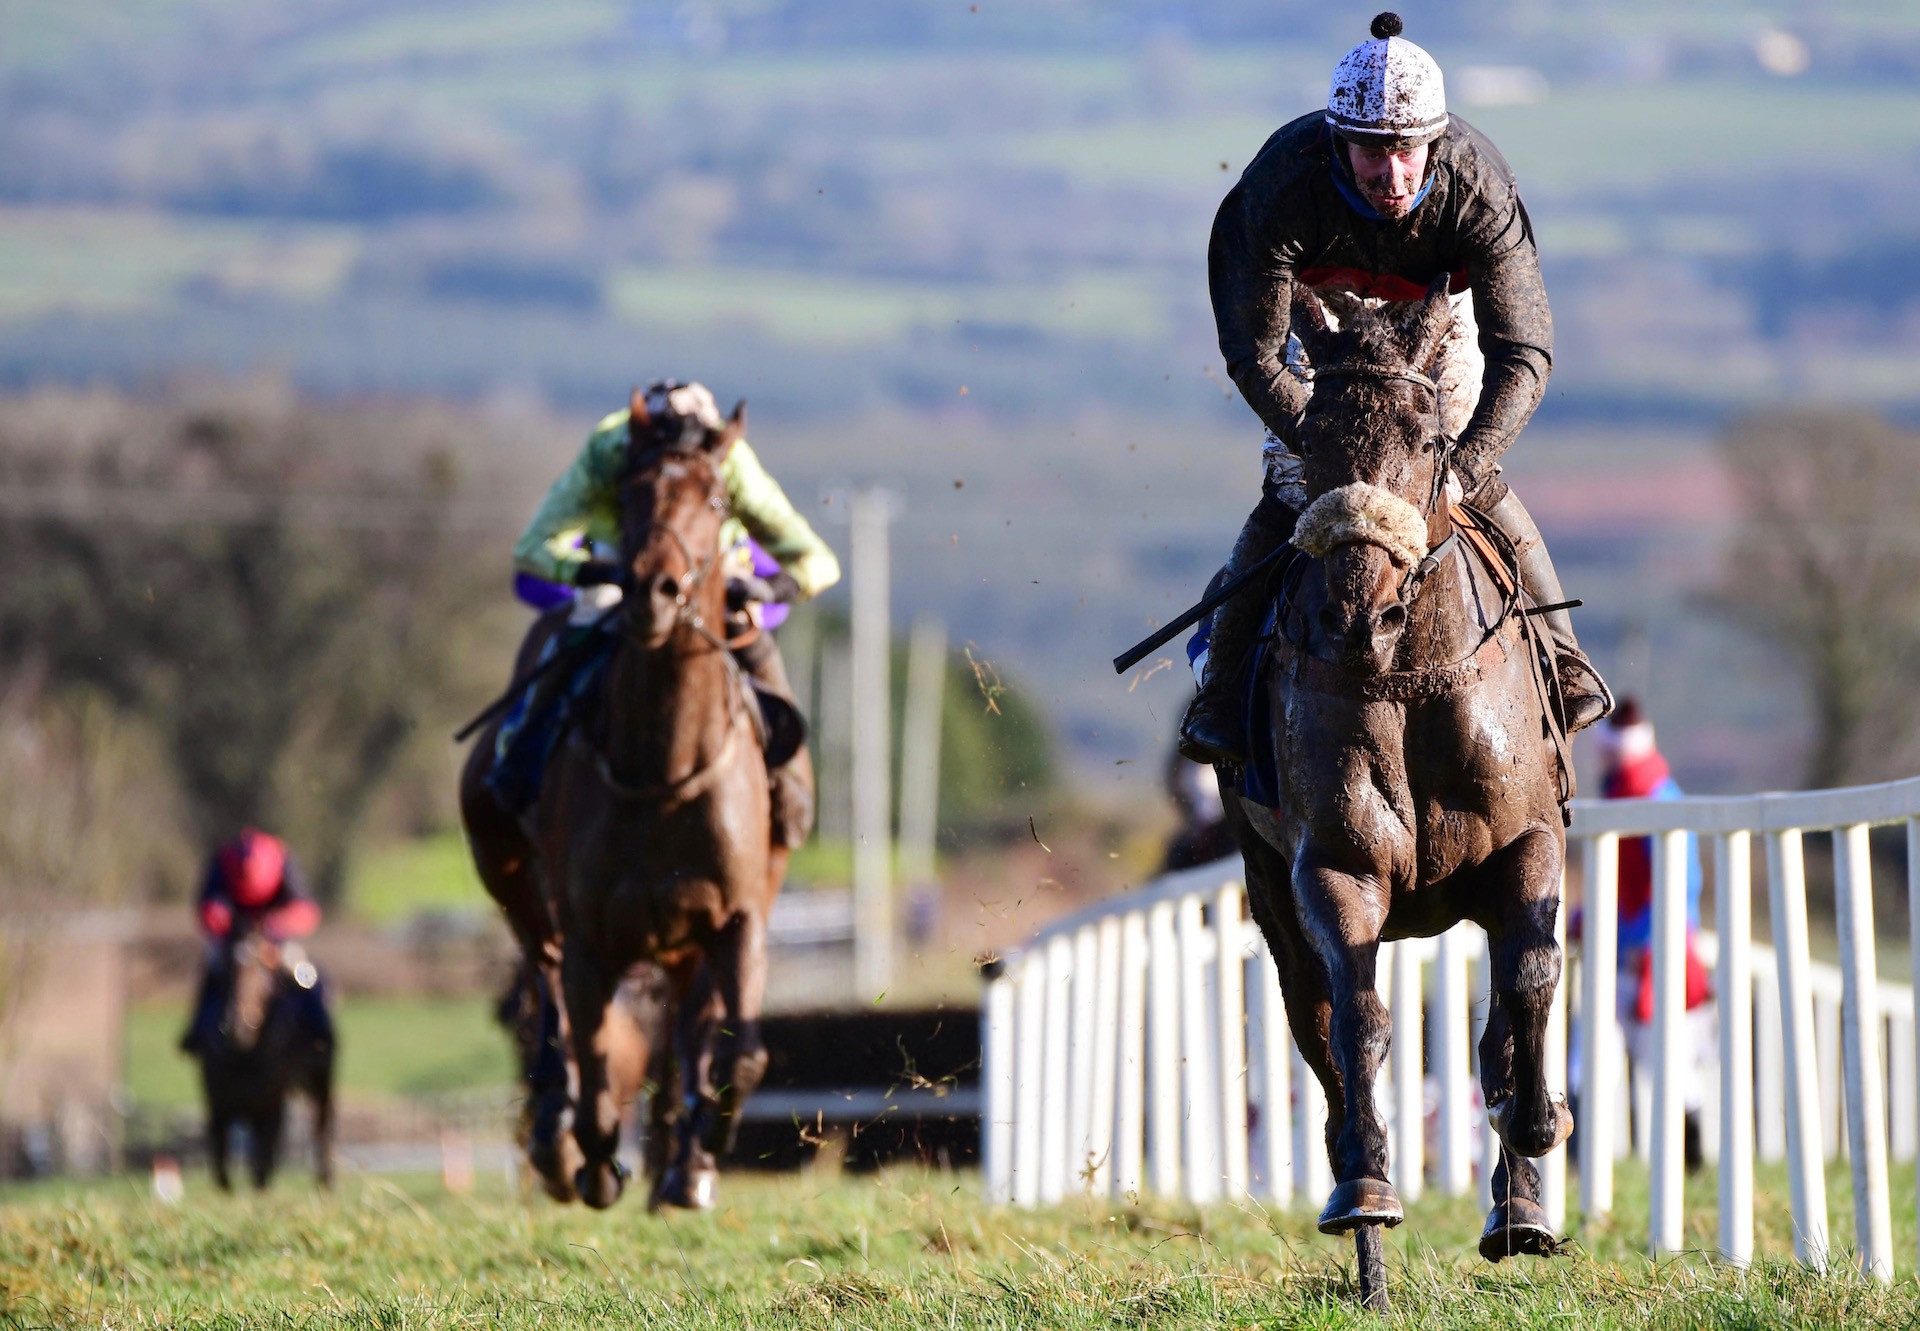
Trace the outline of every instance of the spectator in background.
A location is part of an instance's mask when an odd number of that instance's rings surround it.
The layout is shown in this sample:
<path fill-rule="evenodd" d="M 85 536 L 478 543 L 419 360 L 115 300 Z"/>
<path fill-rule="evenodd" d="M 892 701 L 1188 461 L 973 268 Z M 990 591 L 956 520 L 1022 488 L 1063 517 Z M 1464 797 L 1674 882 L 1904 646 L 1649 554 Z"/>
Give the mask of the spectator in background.
<path fill-rule="evenodd" d="M 310 1031 L 331 1043 L 334 1033 L 321 979 L 296 942 L 316 930 L 322 917 L 281 839 L 249 827 L 218 849 L 211 857 L 198 900 L 197 917 L 209 947 L 190 1024 L 179 1045 L 184 1053 L 204 1054 L 217 1034 L 224 1000 L 229 942 L 248 934 L 257 934 L 280 948 L 280 964 L 296 980 L 292 990 L 302 1003 Z"/>
<path fill-rule="evenodd" d="M 1192 761 L 1181 755 L 1176 747 L 1170 754 L 1165 776 L 1166 789 L 1180 820 L 1167 846 L 1161 872 L 1170 872 L 1212 862 L 1232 853 L 1235 847 L 1226 826 L 1222 796 L 1215 767 Z"/>
<path fill-rule="evenodd" d="M 1651 839 L 1642 837 L 1620 840 L 1617 885 L 1618 1009 L 1629 1057 L 1638 1065 L 1650 1068 L 1654 1050 L 1653 921 L 1654 872 Z M 1686 1152 L 1690 1169 L 1701 1163 L 1699 1118 L 1704 1108 L 1704 1091 L 1715 1073 L 1714 1012 L 1709 974 L 1698 952 L 1702 874 L 1696 839 L 1689 833 L 1686 846 L 1685 1020 L 1682 1027 L 1683 1064 L 1695 1074 L 1688 1078 Z M 1674 800 L 1683 794 L 1657 747 L 1654 728 L 1635 698 L 1624 698 L 1604 725 L 1595 730 L 1603 762 L 1603 797 L 1610 799 Z"/>

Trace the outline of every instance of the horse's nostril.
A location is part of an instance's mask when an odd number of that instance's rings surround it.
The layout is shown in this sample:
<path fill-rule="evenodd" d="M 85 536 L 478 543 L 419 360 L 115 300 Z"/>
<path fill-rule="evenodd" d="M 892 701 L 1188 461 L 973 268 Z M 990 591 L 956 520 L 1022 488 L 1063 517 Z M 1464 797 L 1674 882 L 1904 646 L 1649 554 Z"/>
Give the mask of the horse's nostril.
<path fill-rule="evenodd" d="M 656 580 L 654 587 L 654 594 L 664 600 L 673 600 L 678 598 L 681 589 L 678 580 L 668 575 L 663 575 Z"/>
<path fill-rule="evenodd" d="M 1379 615 L 1379 623 L 1381 628 L 1388 630 L 1398 629 L 1402 626 L 1407 616 L 1407 612 L 1404 604 L 1395 602 L 1383 609 Z"/>

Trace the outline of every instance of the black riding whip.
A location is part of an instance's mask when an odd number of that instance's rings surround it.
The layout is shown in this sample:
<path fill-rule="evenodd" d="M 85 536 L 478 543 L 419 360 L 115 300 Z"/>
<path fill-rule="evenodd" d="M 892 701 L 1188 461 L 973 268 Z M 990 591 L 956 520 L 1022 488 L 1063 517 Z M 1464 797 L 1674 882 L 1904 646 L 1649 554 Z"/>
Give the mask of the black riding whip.
<path fill-rule="evenodd" d="M 1294 549 L 1289 543 L 1282 542 L 1279 546 L 1167 624 L 1114 659 L 1113 664 L 1116 674 L 1123 674 L 1146 656 L 1203 618 Z"/>

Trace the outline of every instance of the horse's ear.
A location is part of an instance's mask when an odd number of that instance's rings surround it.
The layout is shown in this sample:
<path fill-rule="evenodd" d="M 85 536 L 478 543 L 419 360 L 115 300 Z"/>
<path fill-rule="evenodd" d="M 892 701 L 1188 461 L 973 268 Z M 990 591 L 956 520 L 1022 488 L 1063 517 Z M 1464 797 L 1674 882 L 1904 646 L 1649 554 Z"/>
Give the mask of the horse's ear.
<path fill-rule="evenodd" d="M 746 425 L 746 400 L 740 398 L 722 430 L 710 436 L 707 449 L 716 462 L 723 460 L 738 440 L 744 437 Z"/>
<path fill-rule="evenodd" d="M 1443 272 L 1433 280 L 1421 304 L 1419 312 L 1412 324 L 1412 343 L 1409 356 L 1410 365 L 1423 369 L 1430 364 L 1452 322 L 1452 309 L 1450 299 L 1450 276 Z"/>

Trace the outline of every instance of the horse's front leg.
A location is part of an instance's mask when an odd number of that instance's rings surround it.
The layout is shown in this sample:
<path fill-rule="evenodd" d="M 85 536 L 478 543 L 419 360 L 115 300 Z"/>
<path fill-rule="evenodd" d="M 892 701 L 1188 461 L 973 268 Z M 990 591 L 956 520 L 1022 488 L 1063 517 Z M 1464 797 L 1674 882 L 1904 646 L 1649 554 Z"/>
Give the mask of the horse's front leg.
<path fill-rule="evenodd" d="M 1495 1131 L 1507 1148 L 1519 1156 L 1539 1158 L 1563 1143 L 1571 1133 L 1574 1122 L 1565 1102 L 1550 1099 L 1544 1076 L 1546 1028 L 1554 993 L 1562 972 L 1561 950 L 1554 934 L 1560 902 L 1562 848 L 1556 834 L 1535 828 L 1500 850 L 1483 868 L 1483 901 L 1493 903 L 1485 923 L 1489 934 L 1492 996 L 1505 1021 L 1489 1021 L 1482 1047 L 1483 1088 Z"/>
<path fill-rule="evenodd" d="M 1309 845 L 1297 860 L 1294 873 L 1295 903 L 1306 940 L 1324 972 L 1330 1004 L 1329 1050 L 1340 1082 L 1341 1115 L 1336 1131 L 1330 1114 L 1330 1159 L 1337 1183 L 1318 1222 L 1323 1233 L 1335 1234 L 1372 1224 L 1398 1225 L 1405 1215 L 1388 1177 L 1387 1136 L 1376 1105 L 1375 1086 L 1391 1040 L 1391 1021 L 1376 989 L 1376 958 L 1387 911 L 1387 885 L 1374 876 L 1338 870 L 1317 857 Z"/>
<path fill-rule="evenodd" d="M 676 996 L 673 1015 L 674 1080 L 680 1093 L 680 1107 L 674 1119 L 672 1145 L 667 1164 L 654 1193 L 653 1205 L 705 1210 L 713 1205 L 717 1190 L 717 1165 L 705 1144 L 715 1115 L 716 1101 L 712 1080 L 713 1045 L 723 1010 L 706 957 L 695 956 L 667 969 Z"/>
<path fill-rule="evenodd" d="M 713 1062 L 724 1082 L 718 1087 L 718 1113 L 705 1145 L 716 1157 L 732 1150 L 737 1133 L 739 1110 L 746 1099 L 760 1086 L 770 1060 L 761 1029 L 768 965 L 766 919 L 756 911 L 744 911 L 733 918 L 717 938 L 709 954 L 722 1009 L 722 1017 Z"/>
<path fill-rule="evenodd" d="M 595 1208 L 609 1207 L 620 1198 L 627 1175 L 616 1158 L 620 1126 L 620 1110 L 608 1072 L 609 1035 L 606 1012 L 616 986 L 607 976 L 608 969 L 582 945 L 572 944 L 566 947 L 561 970 L 575 1081 L 573 1136 L 584 1157 L 573 1182 L 580 1199 Z"/>

